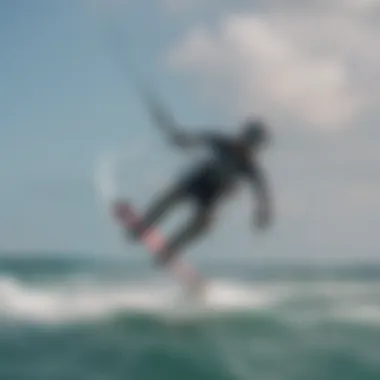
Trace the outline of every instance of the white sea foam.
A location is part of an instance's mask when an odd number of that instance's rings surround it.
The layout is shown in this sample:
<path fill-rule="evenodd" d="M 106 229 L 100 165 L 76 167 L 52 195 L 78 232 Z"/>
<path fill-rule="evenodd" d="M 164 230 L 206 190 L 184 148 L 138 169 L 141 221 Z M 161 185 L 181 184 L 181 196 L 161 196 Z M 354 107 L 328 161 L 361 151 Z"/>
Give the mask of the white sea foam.
<path fill-rule="evenodd" d="M 281 283 L 260 284 L 218 280 L 211 281 L 207 290 L 196 302 L 186 297 L 179 287 L 171 283 L 156 282 L 146 283 L 113 281 L 101 281 L 95 278 L 88 278 L 40 284 L 23 282 L 10 277 L 0 277 L 0 318 L 23 322 L 56 323 L 65 323 L 105 319 L 120 313 L 126 314 L 141 313 L 155 316 L 176 317 L 203 317 L 207 315 L 223 315 L 236 313 L 280 309 L 302 315 L 303 311 L 312 312 L 316 319 L 330 318 L 361 323 L 380 323 L 380 304 L 375 301 L 373 297 L 379 290 L 379 284 L 358 284 L 348 283 L 345 288 L 343 284 L 327 288 L 322 283 L 303 288 L 300 284 Z M 320 299 L 328 301 L 320 303 Z"/>
<path fill-rule="evenodd" d="M 8 319 L 49 323 L 56 323 L 103 318 L 119 312 L 142 312 L 146 313 L 174 315 L 179 309 L 183 310 L 184 301 L 181 290 L 173 285 L 163 284 L 111 283 L 95 283 L 87 282 L 71 284 L 29 285 L 4 276 L 0 281 L 0 315 Z M 229 312 L 253 309 L 260 309 L 270 306 L 276 300 L 276 295 L 268 291 L 259 291 L 247 285 L 219 282 L 212 282 L 200 302 L 201 308 L 204 312 Z"/>

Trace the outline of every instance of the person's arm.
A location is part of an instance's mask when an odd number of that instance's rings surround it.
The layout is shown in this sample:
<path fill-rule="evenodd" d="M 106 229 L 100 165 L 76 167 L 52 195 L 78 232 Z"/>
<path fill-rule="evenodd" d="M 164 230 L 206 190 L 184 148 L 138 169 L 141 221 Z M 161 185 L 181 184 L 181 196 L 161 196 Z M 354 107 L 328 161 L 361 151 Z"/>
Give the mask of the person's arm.
<path fill-rule="evenodd" d="M 190 133 L 184 130 L 176 121 L 173 115 L 161 105 L 157 98 L 148 93 L 145 93 L 145 100 L 147 104 L 150 117 L 153 123 L 163 133 L 171 144 L 183 148 L 190 148 L 207 142 L 209 138 L 207 133 Z"/>
<path fill-rule="evenodd" d="M 272 220 L 272 200 L 268 183 L 267 179 L 264 174 L 262 170 L 257 165 L 253 166 L 253 164 L 248 170 L 248 176 L 249 180 L 253 187 L 254 193 L 258 200 L 258 207 L 255 214 L 255 222 L 257 227 L 262 228 L 268 227 Z"/>

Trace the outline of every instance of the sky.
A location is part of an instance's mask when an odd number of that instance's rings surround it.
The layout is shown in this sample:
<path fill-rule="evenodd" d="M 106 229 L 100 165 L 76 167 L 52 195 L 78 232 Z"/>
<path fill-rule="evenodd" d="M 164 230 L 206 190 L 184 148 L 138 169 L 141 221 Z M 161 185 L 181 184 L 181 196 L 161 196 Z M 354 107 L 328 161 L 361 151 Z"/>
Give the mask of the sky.
<path fill-rule="evenodd" d="M 152 84 L 179 121 L 190 130 L 214 125 L 232 132 L 245 117 L 254 114 L 265 118 L 271 127 L 273 143 L 261 159 L 272 185 L 275 203 L 274 226 L 265 233 L 256 232 L 252 226 L 253 201 L 249 190 L 245 190 L 222 209 L 220 219 L 208 238 L 196 244 L 190 253 L 196 256 L 221 257 L 303 258 L 307 260 L 378 259 L 380 254 L 380 149 L 380 113 L 380 3 L 376 0 L 288 1 L 212 0 L 70 0 L 63 2 L 44 0 L 0 0 L 0 251 L 13 253 L 44 252 L 51 254 L 89 253 L 98 255 L 135 254 L 138 250 L 124 245 L 118 232 L 100 206 L 94 176 L 98 162 L 105 152 L 117 150 L 125 154 L 122 175 L 124 194 L 142 204 L 163 187 L 188 160 L 182 153 L 170 149 L 151 124 L 132 82 L 138 78 Z"/>

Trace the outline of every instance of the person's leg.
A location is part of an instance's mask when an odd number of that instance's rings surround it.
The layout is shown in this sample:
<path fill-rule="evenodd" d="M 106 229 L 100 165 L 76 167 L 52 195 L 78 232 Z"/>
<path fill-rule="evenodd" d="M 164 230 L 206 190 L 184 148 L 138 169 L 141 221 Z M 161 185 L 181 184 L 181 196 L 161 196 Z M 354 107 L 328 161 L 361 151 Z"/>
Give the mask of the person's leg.
<path fill-rule="evenodd" d="M 153 202 L 147 209 L 142 218 L 141 224 L 144 230 L 148 229 L 154 224 L 160 221 L 170 209 L 178 203 L 183 197 L 184 191 L 181 185 L 176 185 L 169 189 L 164 192 L 160 197 L 156 198 Z"/>
<path fill-rule="evenodd" d="M 211 207 L 207 207 L 197 206 L 194 217 L 191 220 L 185 227 L 181 229 L 169 240 L 164 249 L 160 254 L 156 256 L 157 260 L 157 264 L 165 264 L 181 251 L 183 248 L 200 237 L 207 232 L 212 220 L 212 212 Z"/>

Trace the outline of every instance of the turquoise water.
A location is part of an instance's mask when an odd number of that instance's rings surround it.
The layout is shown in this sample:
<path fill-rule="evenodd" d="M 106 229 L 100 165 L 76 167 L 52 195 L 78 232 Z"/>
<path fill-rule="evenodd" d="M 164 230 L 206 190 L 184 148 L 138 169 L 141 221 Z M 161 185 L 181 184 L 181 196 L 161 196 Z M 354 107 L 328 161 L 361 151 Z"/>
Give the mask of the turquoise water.
<path fill-rule="evenodd" d="M 323 380 L 380 379 L 380 266 L 372 265 L 323 267 L 291 265 L 256 265 L 247 262 L 204 265 L 202 269 L 211 278 L 209 290 L 202 301 L 196 302 L 186 298 L 179 287 L 166 276 L 157 274 L 143 262 L 127 262 L 68 259 L 47 259 L 34 257 L 29 259 L 0 259 L 0 379 L 93 379 L 166 379 L 198 379 Z"/>

